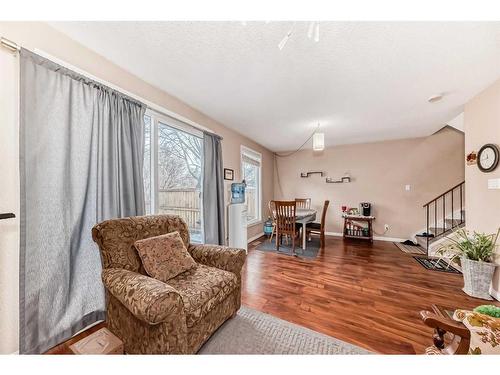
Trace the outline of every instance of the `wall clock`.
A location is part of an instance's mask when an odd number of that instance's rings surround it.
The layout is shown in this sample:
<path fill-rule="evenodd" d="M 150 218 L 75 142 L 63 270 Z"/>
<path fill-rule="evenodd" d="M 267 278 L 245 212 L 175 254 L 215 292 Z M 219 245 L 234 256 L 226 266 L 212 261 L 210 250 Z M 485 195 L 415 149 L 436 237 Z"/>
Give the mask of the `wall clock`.
<path fill-rule="evenodd" d="M 482 146 L 478 153 L 477 160 L 478 168 L 483 172 L 491 172 L 496 169 L 498 165 L 500 156 L 500 151 L 498 147 L 494 144 L 486 144 Z"/>

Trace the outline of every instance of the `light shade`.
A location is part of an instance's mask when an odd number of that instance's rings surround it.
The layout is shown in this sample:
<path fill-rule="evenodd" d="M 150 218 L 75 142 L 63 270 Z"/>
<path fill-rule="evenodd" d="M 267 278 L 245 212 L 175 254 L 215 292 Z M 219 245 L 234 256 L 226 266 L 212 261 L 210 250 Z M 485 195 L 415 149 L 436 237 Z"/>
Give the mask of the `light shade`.
<path fill-rule="evenodd" d="M 324 137 L 324 133 L 315 133 L 313 136 L 313 150 L 316 151 L 320 151 L 324 150 L 325 146 Z"/>

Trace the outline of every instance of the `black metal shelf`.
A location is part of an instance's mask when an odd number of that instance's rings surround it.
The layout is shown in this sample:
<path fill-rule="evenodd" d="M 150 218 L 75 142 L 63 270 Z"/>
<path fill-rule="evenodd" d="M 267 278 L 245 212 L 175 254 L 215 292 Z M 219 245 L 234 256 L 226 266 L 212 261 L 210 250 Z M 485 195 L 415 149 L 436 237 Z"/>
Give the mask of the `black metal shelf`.
<path fill-rule="evenodd" d="M 320 174 L 321 178 L 322 177 L 324 176 L 324 172 L 320 171 L 312 171 L 310 172 L 302 172 L 300 175 L 301 178 L 307 178 L 311 175 L 316 174 Z"/>

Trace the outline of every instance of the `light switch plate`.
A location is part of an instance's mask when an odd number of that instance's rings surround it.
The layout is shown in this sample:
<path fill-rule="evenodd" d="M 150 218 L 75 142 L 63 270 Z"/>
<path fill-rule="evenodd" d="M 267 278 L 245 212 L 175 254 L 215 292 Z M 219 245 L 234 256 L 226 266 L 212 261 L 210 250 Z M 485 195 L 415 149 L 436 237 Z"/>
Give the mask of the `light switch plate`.
<path fill-rule="evenodd" d="M 411 189 L 411 185 L 407 184 L 406 186 L 405 184 L 405 189 L 406 191 L 410 191 Z"/>
<path fill-rule="evenodd" d="M 488 189 L 500 189 L 500 178 L 495 178 L 493 179 L 488 179 Z"/>

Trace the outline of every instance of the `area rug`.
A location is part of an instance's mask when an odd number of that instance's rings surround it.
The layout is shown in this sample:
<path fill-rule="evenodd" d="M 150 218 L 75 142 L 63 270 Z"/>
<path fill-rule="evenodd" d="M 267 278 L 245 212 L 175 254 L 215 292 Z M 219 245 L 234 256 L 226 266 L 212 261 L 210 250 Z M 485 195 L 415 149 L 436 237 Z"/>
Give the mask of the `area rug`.
<path fill-rule="evenodd" d="M 309 258 L 313 259 L 317 257 L 320 249 L 320 242 L 319 237 L 313 236 L 310 241 L 306 241 L 306 251 L 301 248 L 302 243 L 300 239 L 296 239 L 295 254 L 293 254 L 292 250 L 291 239 L 287 245 L 285 240 L 283 240 L 283 245 L 280 245 L 279 252 L 276 251 L 276 243 L 274 237 L 271 243 L 267 238 L 257 245 L 255 249 L 260 251 L 277 253 L 290 256 L 296 256 L 304 258 Z"/>
<path fill-rule="evenodd" d="M 426 254 L 426 250 L 421 246 L 417 244 L 415 245 L 409 245 L 399 242 L 394 242 L 394 245 L 400 249 L 402 251 L 406 253 L 413 254 L 419 254 L 424 255 Z"/>
<path fill-rule="evenodd" d="M 283 320 L 247 307 L 242 306 L 235 317 L 225 322 L 205 344 L 198 353 L 203 354 L 371 354 L 367 350 Z"/>
<path fill-rule="evenodd" d="M 414 256 L 413 258 L 426 269 L 431 270 L 450 273 L 461 274 L 459 270 L 444 260 L 439 258 L 433 258 Z"/>

